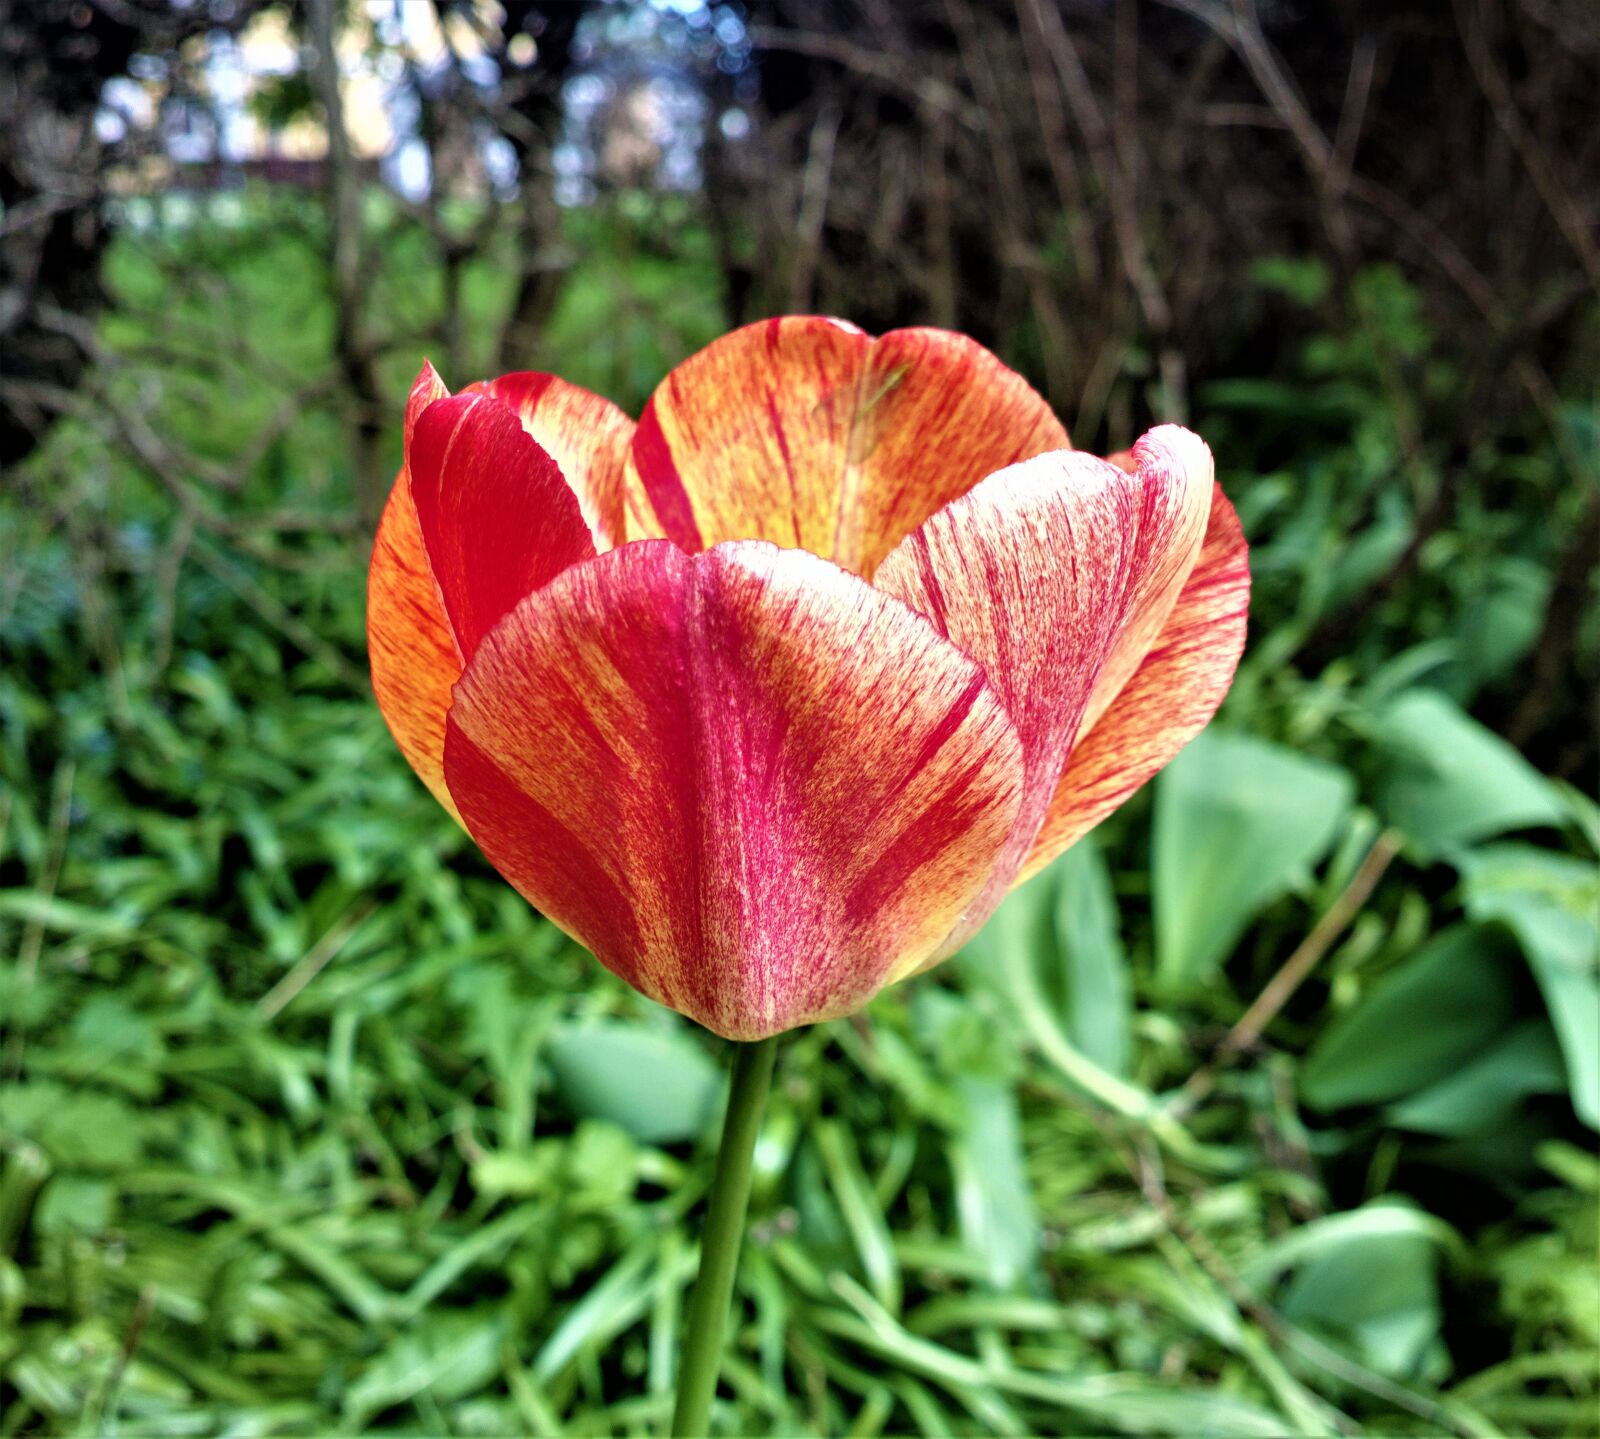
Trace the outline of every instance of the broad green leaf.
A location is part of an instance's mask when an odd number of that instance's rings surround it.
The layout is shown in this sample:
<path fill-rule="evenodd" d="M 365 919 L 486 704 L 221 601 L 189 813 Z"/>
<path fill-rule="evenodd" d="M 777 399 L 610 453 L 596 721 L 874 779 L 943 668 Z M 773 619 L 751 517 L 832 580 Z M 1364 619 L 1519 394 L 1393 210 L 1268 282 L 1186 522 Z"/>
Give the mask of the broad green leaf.
<path fill-rule="evenodd" d="M 0 1086 L 0 1134 L 18 1135 L 35 1141 L 55 1166 L 109 1171 L 132 1165 L 140 1156 L 153 1128 L 138 1109 L 117 1098 L 91 1089 L 72 1090 L 49 1080 Z"/>
<path fill-rule="evenodd" d="M 576 1114 L 611 1120 L 642 1143 L 671 1144 L 699 1137 L 713 1117 L 723 1080 L 719 1070 L 703 1049 L 683 1033 L 618 1022 L 598 1022 L 558 1028 L 548 1040 L 545 1055 L 555 1078 L 557 1091 Z"/>
<path fill-rule="evenodd" d="M 1109 1072 L 1126 1077 L 1130 1059 L 1131 1004 L 1126 959 L 1119 931 L 1119 915 L 1109 872 L 1092 835 L 1084 837 L 1052 866 L 1057 886 L 1054 903 L 1055 968 L 1060 987 L 1059 1001 L 1065 1031 L 1077 1048 Z M 1051 977 L 1048 972 L 1040 976 L 1048 992 Z M 1040 955 L 1041 962 L 1048 967 L 1052 956 Z"/>
<path fill-rule="evenodd" d="M 1354 1209 L 1312 1220 L 1262 1244 L 1240 1271 L 1240 1278 L 1259 1293 L 1283 1274 L 1311 1260 L 1333 1254 L 1352 1243 L 1401 1238 L 1420 1238 L 1456 1253 L 1465 1252 L 1460 1236 L 1447 1223 L 1400 1200 L 1383 1198 Z"/>
<path fill-rule="evenodd" d="M 1361 1362 L 1391 1377 L 1439 1379 L 1448 1362 L 1438 1338 L 1442 1317 L 1433 1247 L 1417 1239 L 1396 1238 L 1353 1243 L 1297 1272 L 1280 1300 L 1279 1309 L 1288 1320 L 1343 1341 Z"/>
<path fill-rule="evenodd" d="M 1486 684 L 1509 672 L 1536 641 L 1550 598 L 1551 578 L 1548 568 L 1521 555 L 1499 555 L 1489 562 L 1482 583 L 1471 591 L 1458 622 L 1461 637 L 1459 674 L 1451 672 L 1452 692 L 1467 699 Z"/>
<path fill-rule="evenodd" d="M 996 986 L 1016 1004 L 1045 1004 L 1049 1021 L 1072 1046 L 1110 1074 L 1127 1074 L 1131 1005 L 1125 955 L 1119 932 L 1119 915 L 1109 873 L 1093 837 L 1089 835 L 1012 893 L 962 952 L 961 965 L 983 984 Z M 1021 989 L 1006 982 L 1009 974 L 1022 979 Z"/>
<path fill-rule="evenodd" d="M 1468 715 L 1441 692 L 1422 688 L 1407 691 L 1377 712 L 1372 731 L 1384 754 L 1377 801 L 1386 818 L 1406 835 L 1423 855 L 1430 857 L 1511 830 L 1563 823 L 1566 813 L 1550 783 L 1510 745 Z"/>
<path fill-rule="evenodd" d="M 1310 1222 L 1265 1248 L 1245 1275 L 1247 1281 L 1262 1287 L 1275 1275 L 1287 1274 L 1276 1305 L 1285 1318 L 1345 1346 L 1361 1362 L 1393 1379 L 1438 1378 L 1446 1361 L 1439 1335 L 1442 1314 L 1437 1274 L 1438 1249 L 1442 1241 L 1455 1243 L 1453 1234 L 1431 1217 L 1386 1199 L 1353 1211 Z"/>
<path fill-rule="evenodd" d="M 1301 1070 L 1301 1094 L 1311 1107 L 1325 1112 L 1356 1104 L 1382 1103 L 1409 1096 L 1447 1077 L 1476 1056 L 1506 1028 L 1515 1000 L 1520 963 L 1514 947 L 1498 927 L 1463 925 L 1445 931 L 1380 978 L 1354 1007 L 1337 1017 L 1315 1042 Z"/>
<path fill-rule="evenodd" d="M 1495 1039 L 1482 1054 L 1468 1059 L 1460 1069 L 1387 1108 L 1385 1119 L 1398 1127 L 1450 1137 L 1465 1138 L 1485 1133 L 1510 1119 L 1522 1100 L 1533 1095 L 1563 1093 L 1567 1085 L 1559 1044 L 1547 1020 L 1536 1018 L 1522 1021 Z"/>
<path fill-rule="evenodd" d="M 1209 728 L 1178 756 L 1157 781 L 1152 846 L 1152 877 L 1158 974 L 1169 983 L 1197 980 L 1225 957 L 1253 918 L 1268 905 L 1301 883 L 1329 848 L 1350 805 L 1354 788 L 1350 776 L 1338 767 L 1247 734 Z"/>
<path fill-rule="evenodd" d="M 1542 993 L 1564 1055 L 1574 1110 L 1592 1128 L 1600 1128 L 1600 917 L 1600 872 L 1593 863 L 1521 844 L 1508 843 L 1484 847 L 1463 855 L 1456 861 L 1463 877 L 1463 897 L 1468 913 L 1481 920 L 1500 920 L 1517 935 Z"/>
<path fill-rule="evenodd" d="M 1038 1253 L 1038 1225 L 1024 1161 L 1015 1089 L 991 1079 L 965 1078 L 957 1082 L 963 1105 L 963 1121 L 950 1152 L 963 1242 L 983 1258 L 989 1282 L 998 1289 L 1011 1289 L 1031 1271 Z"/>

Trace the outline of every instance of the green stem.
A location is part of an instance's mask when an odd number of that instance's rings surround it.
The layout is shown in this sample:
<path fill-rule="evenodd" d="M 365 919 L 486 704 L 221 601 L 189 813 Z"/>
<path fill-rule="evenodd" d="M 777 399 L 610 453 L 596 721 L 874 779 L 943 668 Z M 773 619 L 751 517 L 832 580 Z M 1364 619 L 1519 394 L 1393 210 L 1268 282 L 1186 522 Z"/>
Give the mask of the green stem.
<path fill-rule="evenodd" d="M 700 1267 L 689 1310 L 671 1432 L 672 1436 L 705 1436 L 718 1376 L 725 1323 L 730 1304 L 750 1191 L 753 1152 L 770 1084 L 777 1041 L 775 1037 L 737 1045 L 725 1121 L 702 1237 Z"/>

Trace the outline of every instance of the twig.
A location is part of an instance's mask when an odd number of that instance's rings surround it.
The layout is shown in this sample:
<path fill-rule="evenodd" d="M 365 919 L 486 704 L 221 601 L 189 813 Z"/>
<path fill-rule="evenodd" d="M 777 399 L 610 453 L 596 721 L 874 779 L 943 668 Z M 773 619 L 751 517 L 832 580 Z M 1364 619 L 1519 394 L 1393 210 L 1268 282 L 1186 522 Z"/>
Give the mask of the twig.
<path fill-rule="evenodd" d="M 1050 61 L 1039 44 L 1025 43 L 1024 48 L 1031 89 L 1043 139 L 1046 160 L 1050 169 L 1073 249 L 1079 283 L 1091 287 L 1099 286 L 1101 274 L 1100 257 L 1089 236 L 1083 182 L 1072 152 L 1060 90 L 1050 79 Z M 1028 14 L 1026 0 L 1021 0 L 1018 6 L 1024 20 Z"/>
<path fill-rule="evenodd" d="M 336 957 L 355 932 L 375 910 L 377 901 L 369 899 L 336 921 L 290 970 L 257 1001 L 256 1012 L 261 1020 L 270 1022 Z"/>
<path fill-rule="evenodd" d="M 790 311 L 800 314 L 810 307 L 830 193 L 836 143 L 842 119 L 842 108 L 830 99 L 820 110 L 813 126 L 803 176 L 801 202 L 796 223 L 798 254 L 791 278 Z"/>
<path fill-rule="evenodd" d="M 1114 230 L 1125 271 L 1147 322 L 1158 335 L 1170 329 L 1171 311 L 1151 262 L 1138 215 L 1132 204 L 1128 188 L 1121 180 L 1122 166 L 1111 129 L 1094 96 L 1092 84 L 1057 8 L 1040 0 L 1023 0 L 1035 32 L 1051 58 L 1074 116 L 1112 197 Z"/>
<path fill-rule="evenodd" d="M 1377 46 L 1372 37 L 1364 34 L 1357 39 L 1352 56 L 1344 100 L 1334 138 L 1328 169 L 1324 178 L 1324 195 L 1327 202 L 1336 205 L 1347 189 L 1369 99 L 1376 66 Z"/>
<path fill-rule="evenodd" d="M 884 88 L 910 96 L 930 108 L 951 114 L 972 130 L 980 132 L 986 127 L 988 117 L 982 107 L 968 100 L 952 87 L 934 77 L 908 75 L 882 56 L 843 37 L 828 34 L 791 31 L 772 26 L 756 25 L 749 28 L 750 40 L 759 49 L 785 51 L 831 61 L 859 75 L 878 81 Z"/>
<path fill-rule="evenodd" d="M 1468 60 L 1498 124 L 1519 155 L 1549 213 L 1579 259 L 1593 287 L 1600 290 L 1600 252 L 1588 223 L 1565 189 L 1548 154 L 1530 132 L 1470 10 L 1462 0 L 1455 0 L 1454 10 Z"/>
<path fill-rule="evenodd" d="M 255 610 L 259 616 L 307 654 L 321 662 L 335 677 L 360 693 L 369 690 L 368 676 L 341 652 L 299 619 L 254 579 L 197 536 L 191 550 L 199 562 L 219 581 Z"/>
<path fill-rule="evenodd" d="M 1230 8 L 1216 0 L 1161 0 L 1166 5 L 1197 18 L 1225 39 L 1241 58 L 1269 102 L 1291 131 L 1317 174 L 1327 172 L 1332 158 L 1332 146 L 1315 121 L 1297 87 L 1262 34 L 1253 4 L 1246 0 L 1236 0 Z"/>
<path fill-rule="evenodd" d="M 1208 1063 L 1193 1073 L 1180 1092 L 1181 1113 L 1189 1111 L 1211 1091 L 1220 1070 L 1238 1055 L 1254 1048 L 1267 1026 L 1316 967 L 1344 930 L 1354 919 L 1401 848 L 1401 835 L 1391 828 L 1378 836 L 1349 882 L 1228 1033 Z"/>
<path fill-rule="evenodd" d="M 153 1282 L 146 1282 L 140 1289 L 116 1360 L 108 1376 L 96 1408 L 95 1423 L 87 1427 L 91 1432 L 104 1433 L 111 1427 L 106 1420 L 115 1420 L 118 1397 L 127 1370 L 136 1354 L 154 1308 L 157 1288 Z"/>
<path fill-rule="evenodd" d="M 362 230 L 361 187 L 344 115 L 336 34 L 335 0 L 308 0 L 308 27 L 317 60 L 313 76 L 322 105 L 328 144 L 326 165 L 331 290 L 336 314 L 335 351 L 349 400 L 346 417 L 354 454 L 358 507 L 364 520 L 375 527 L 386 489 L 382 455 L 381 392 L 366 333 L 362 303 L 366 254 Z"/>
<path fill-rule="evenodd" d="M 225 516 L 212 508 L 206 490 L 236 491 L 243 486 L 250 467 L 278 435 L 287 430 L 297 413 L 291 397 L 233 467 L 223 467 L 170 445 L 134 410 L 117 402 L 103 386 L 92 386 L 84 393 L 41 382 L 0 380 L 0 398 L 24 399 L 49 412 L 73 417 L 95 429 L 109 442 L 122 444 L 133 459 L 173 497 L 185 517 L 274 565 L 293 568 L 309 568 L 305 557 L 276 549 L 260 538 L 261 532 L 351 535 L 361 528 L 354 516 L 285 510 L 238 517 Z"/>
<path fill-rule="evenodd" d="M 988 141 L 1008 234 L 1006 246 L 1014 268 L 1021 271 L 1041 334 L 1047 394 L 1058 408 L 1065 405 L 1069 391 L 1068 357 L 1071 351 L 1070 329 L 1056 293 L 1050 284 L 1029 232 L 1032 213 L 1025 180 L 995 70 L 976 27 L 969 7 L 954 0 L 946 0 L 946 12 L 956 33 L 964 67 L 989 118 Z"/>

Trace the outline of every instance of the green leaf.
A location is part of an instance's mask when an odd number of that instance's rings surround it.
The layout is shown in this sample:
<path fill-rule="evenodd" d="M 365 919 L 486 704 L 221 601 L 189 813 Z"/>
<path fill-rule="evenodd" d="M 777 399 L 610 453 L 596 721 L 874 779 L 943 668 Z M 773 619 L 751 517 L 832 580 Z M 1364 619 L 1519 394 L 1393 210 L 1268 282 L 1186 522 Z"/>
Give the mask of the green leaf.
<path fill-rule="evenodd" d="M 1038 1226 L 1023 1156 L 1015 1090 L 1011 1085 L 989 1079 L 963 1078 L 956 1083 L 963 1103 L 963 1124 L 950 1149 L 962 1237 L 967 1246 L 983 1258 L 989 1282 L 997 1289 L 1010 1289 L 1031 1271 L 1038 1254 Z"/>
<path fill-rule="evenodd" d="M 1481 1055 L 1468 1059 L 1462 1068 L 1387 1109 L 1386 1120 L 1399 1127 L 1448 1137 L 1465 1138 L 1486 1133 L 1511 1118 L 1520 1102 L 1529 1096 L 1564 1092 L 1567 1084 L 1559 1045 L 1549 1023 L 1542 1018 L 1524 1020 L 1497 1038 Z"/>
<path fill-rule="evenodd" d="M 1268 255 L 1256 260 L 1250 267 L 1251 278 L 1263 288 L 1281 293 L 1303 306 L 1314 306 L 1326 296 L 1331 282 L 1328 268 L 1320 259 L 1285 255 Z"/>
<path fill-rule="evenodd" d="M 1463 900 L 1468 913 L 1479 920 L 1501 920 L 1517 936 L 1540 989 L 1564 1055 L 1574 1110 L 1589 1127 L 1600 1129 L 1600 920 L 1600 874 L 1593 863 L 1526 845 L 1505 842 L 1464 854 L 1456 861 L 1463 877 Z"/>
<path fill-rule="evenodd" d="M 474 1393 L 499 1373 L 501 1350 L 508 1332 L 509 1316 L 502 1305 L 490 1304 L 464 1311 L 445 1310 L 419 1320 L 381 1353 L 349 1388 L 344 1397 L 345 1411 L 358 1428 L 375 1413 L 426 1393 L 435 1400 L 447 1402 Z"/>
<path fill-rule="evenodd" d="M 56 1166 L 108 1171 L 129 1166 L 142 1154 L 152 1127 L 137 1109 L 112 1096 L 93 1090 L 72 1091 L 49 1080 L 0 1086 L 0 1133 L 9 1131 L 35 1141 Z"/>
<path fill-rule="evenodd" d="M 723 1081 L 719 1069 L 699 1046 L 680 1032 L 620 1022 L 597 1022 L 559 1028 L 552 1033 L 545 1052 L 561 1098 L 579 1115 L 611 1120 L 644 1144 L 672 1144 L 700 1136 L 713 1116 Z"/>
<path fill-rule="evenodd" d="M 677 1269 L 655 1268 L 656 1246 L 652 1237 L 631 1246 L 568 1310 L 533 1359 L 531 1375 L 540 1384 L 550 1381 L 583 1351 L 600 1352 L 619 1333 L 647 1313 L 659 1286 L 679 1283 L 696 1262 L 698 1255 L 685 1252 L 677 1256 Z"/>
<path fill-rule="evenodd" d="M 850 1233 L 873 1293 L 887 1311 L 898 1314 L 901 1306 L 902 1280 L 887 1220 L 863 1169 L 860 1153 L 847 1126 L 831 1121 L 820 1121 L 814 1134 L 840 1211 Z"/>
<path fill-rule="evenodd" d="M 1157 781 L 1152 849 L 1152 872 L 1158 974 L 1169 983 L 1197 980 L 1226 956 L 1252 919 L 1264 908 L 1299 884 L 1328 850 L 1351 803 L 1354 784 L 1341 768 L 1247 734 L 1212 729 L 1203 732 L 1167 769 Z"/>
<path fill-rule="evenodd" d="M 1552 580 L 1548 568 L 1522 555 L 1498 555 L 1490 562 L 1480 584 L 1473 587 L 1461 611 L 1457 626 L 1461 636 L 1459 673 L 1452 667 L 1452 690 L 1466 700 L 1486 684 L 1508 673 L 1536 642 L 1549 601 Z"/>
<path fill-rule="evenodd" d="M 1396 1201 L 1380 1200 L 1359 1209 L 1309 1222 L 1266 1246 L 1243 1273 L 1245 1281 L 1263 1292 L 1275 1277 L 1287 1275 L 1277 1307 L 1290 1322 L 1319 1332 L 1348 1349 L 1366 1366 L 1394 1378 L 1436 1377 L 1445 1357 L 1439 1338 L 1441 1311 L 1437 1272 L 1439 1246 L 1459 1247 L 1459 1237 L 1440 1221 Z"/>
<path fill-rule="evenodd" d="M 1565 811 L 1550 783 L 1509 744 L 1470 717 L 1441 692 L 1420 688 L 1405 692 L 1377 713 L 1372 733 L 1385 753 L 1377 801 L 1388 820 L 1405 834 L 1425 857 L 1437 857 L 1459 846 L 1515 829 L 1564 823 Z"/>
<path fill-rule="evenodd" d="M 1066 1034 L 1077 1048 L 1109 1072 L 1125 1077 L 1129 1071 L 1131 1006 L 1126 958 L 1119 932 L 1119 915 L 1108 868 L 1092 836 L 1086 836 L 1050 867 L 1055 873 L 1054 927 L 1060 1010 Z M 1042 977 L 1048 993 L 1051 975 Z"/>
<path fill-rule="evenodd" d="M 1328 1111 L 1358 1104 L 1382 1103 L 1410 1096 L 1448 1076 L 1477 1055 L 1506 1027 L 1516 995 L 1519 961 L 1513 945 L 1498 927 L 1462 925 L 1445 931 L 1380 978 L 1354 1007 L 1337 1017 L 1315 1042 L 1301 1070 L 1301 1094 L 1313 1109 Z"/>
<path fill-rule="evenodd" d="M 1425 1367 L 1436 1370 L 1425 1377 L 1436 1378 L 1445 1357 L 1439 1344 L 1441 1312 L 1433 1246 L 1418 1238 L 1396 1236 L 1352 1241 L 1310 1263 L 1296 1273 L 1279 1302 L 1280 1311 L 1289 1320 L 1343 1341 L 1367 1366 L 1396 1378 L 1419 1377 Z"/>
<path fill-rule="evenodd" d="M 109 939 L 125 938 L 137 932 L 135 926 L 118 914 L 31 891 L 14 890 L 0 893 L 0 917 L 9 917 L 41 928 L 63 933 Z"/>
<path fill-rule="evenodd" d="M 1119 917 L 1108 868 L 1092 836 L 1088 836 L 1007 896 L 991 919 L 963 949 L 960 964 L 980 984 L 996 987 L 1018 1004 L 1044 1003 L 1049 1021 L 1072 1046 L 1110 1074 L 1126 1075 L 1129 1062 L 1131 1007 L 1126 959 L 1119 932 Z M 1026 998 L 1005 980 L 1020 964 Z"/>

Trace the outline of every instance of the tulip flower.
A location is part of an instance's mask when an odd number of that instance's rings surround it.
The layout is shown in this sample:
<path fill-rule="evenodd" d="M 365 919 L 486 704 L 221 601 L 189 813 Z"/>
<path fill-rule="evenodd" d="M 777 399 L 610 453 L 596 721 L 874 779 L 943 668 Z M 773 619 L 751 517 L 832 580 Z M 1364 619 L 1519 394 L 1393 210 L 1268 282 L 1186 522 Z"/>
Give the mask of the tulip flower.
<path fill-rule="evenodd" d="M 512 374 L 452 395 L 426 366 L 407 404 L 405 461 L 384 514 L 371 567 L 369 626 L 376 697 L 407 760 L 527 900 L 637 989 L 730 1039 L 750 1040 L 857 1010 L 882 988 L 955 953 L 1010 890 L 1117 807 L 1205 724 L 1225 693 L 1242 647 L 1248 587 L 1245 543 L 1202 441 L 1176 426 L 1156 428 L 1115 464 L 1070 449 L 1065 429 L 1026 382 L 965 336 L 923 328 L 872 337 L 839 321 L 804 316 L 751 325 L 722 338 L 669 373 L 635 424 L 609 402 L 549 375 Z"/>
<path fill-rule="evenodd" d="M 859 1009 L 881 988 L 940 963 L 976 932 L 1007 893 L 1123 803 L 1205 725 L 1227 691 L 1243 644 L 1249 584 L 1245 540 L 1202 441 L 1175 425 L 1154 429 L 1113 462 L 1072 450 L 1064 427 L 1027 383 L 967 337 L 925 328 L 872 336 L 838 320 L 794 316 L 737 329 L 671 371 L 634 422 L 607 401 L 546 374 L 513 374 L 452 394 L 426 365 L 406 405 L 405 459 L 379 528 L 370 574 L 369 636 L 376 697 L 404 756 L 500 871 L 527 899 L 631 985 L 730 1040 L 753 1041 Z M 748 1190 L 750 1152 L 772 1063 L 770 1043 L 740 1046 L 686 1344 L 674 1433 L 703 1432 Z"/>

